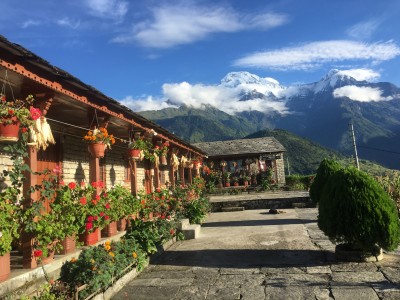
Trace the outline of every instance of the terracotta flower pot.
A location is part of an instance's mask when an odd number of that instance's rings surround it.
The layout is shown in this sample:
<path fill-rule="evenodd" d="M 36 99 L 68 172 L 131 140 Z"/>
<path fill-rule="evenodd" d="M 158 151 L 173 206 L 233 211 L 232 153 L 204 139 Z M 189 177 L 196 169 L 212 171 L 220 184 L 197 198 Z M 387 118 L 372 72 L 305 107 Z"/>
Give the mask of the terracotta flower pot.
<path fill-rule="evenodd" d="M 230 183 L 228 182 L 226 182 L 225 185 L 225 187 L 230 187 Z"/>
<path fill-rule="evenodd" d="M 105 227 L 101 232 L 101 236 L 104 237 L 109 237 L 113 236 L 117 234 L 117 222 L 115 221 L 113 222 L 111 222 L 107 225 Z"/>
<path fill-rule="evenodd" d="M 59 251 L 58 250 L 58 254 L 62 254 L 63 255 L 71 253 L 75 251 L 76 249 L 76 245 L 75 236 L 70 236 L 72 237 L 67 237 L 63 240 L 61 244 L 62 244 L 63 249 Z"/>
<path fill-rule="evenodd" d="M 50 263 L 54 261 L 55 250 L 49 250 L 47 256 L 48 257 L 42 257 L 42 264 L 45 265 Z"/>
<path fill-rule="evenodd" d="M 243 182 L 245 187 L 249 186 L 248 185 L 248 181 L 245 181 Z"/>
<path fill-rule="evenodd" d="M 238 182 L 234 182 L 234 186 L 239 186 L 239 183 Z"/>
<path fill-rule="evenodd" d="M 133 159 L 139 159 L 141 150 L 139 149 L 128 149 L 128 156 Z"/>
<path fill-rule="evenodd" d="M 0 282 L 7 280 L 9 276 L 10 272 L 10 253 L 3 254 L 5 255 L 0 256 Z"/>
<path fill-rule="evenodd" d="M 90 233 L 86 231 L 85 233 L 79 235 L 79 241 L 84 243 L 85 246 L 88 246 L 96 244 L 99 241 L 100 237 L 100 231 L 98 227 L 91 232 Z"/>
<path fill-rule="evenodd" d="M 120 220 L 117 223 L 117 230 L 120 231 L 124 231 L 126 230 L 127 222 L 126 218 L 124 218 Z"/>
<path fill-rule="evenodd" d="M 3 125 L 5 124 L 0 124 L 0 141 L 9 142 L 14 142 L 18 141 L 19 137 L 19 127 L 20 123 L 15 117 L 11 119 L 17 123 L 13 124 L 9 124 Z"/>
<path fill-rule="evenodd" d="M 105 144 L 103 143 L 90 143 L 88 146 L 88 150 L 91 155 L 92 156 L 96 158 L 100 158 L 104 157 L 105 149 Z"/>

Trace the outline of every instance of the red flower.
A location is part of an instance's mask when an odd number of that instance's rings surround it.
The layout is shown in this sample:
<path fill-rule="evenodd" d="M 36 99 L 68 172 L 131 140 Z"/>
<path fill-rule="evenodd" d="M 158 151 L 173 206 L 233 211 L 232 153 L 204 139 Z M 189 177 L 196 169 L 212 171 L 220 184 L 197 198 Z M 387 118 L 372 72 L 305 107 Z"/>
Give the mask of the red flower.
<path fill-rule="evenodd" d="M 109 216 L 107 215 L 105 215 L 104 218 L 105 220 L 109 220 Z"/>
<path fill-rule="evenodd" d="M 9 115 L 13 115 L 14 114 L 14 110 L 10 109 L 9 108 L 8 113 Z"/>
<path fill-rule="evenodd" d="M 91 185 L 92 187 L 97 188 L 97 182 L 92 182 Z"/>
<path fill-rule="evenodd" d="M 28 129 L 26 127 L 22 127 L 21 130 L 22 133 L 26 133 Z"/>
<path fill-rule="evenodd" d="M 98 181 L 97 185 L 99 186 L 97 187 L 103 188 L 104 187 L 104 183 L 102 181 Z"/>
<path fill-rule="evenodd" d="M 80 203 L 83 205 L 86 205 L 87 203 L 87 201 L 85 197 L 81 197 L 80 199 Z"/>
<path fill-rule="evenodd" d="M 100 212 L 100 216 L 102 217 L 106 214 L 104 212 Z"/>
<path fill-rule="evenodd" d="M 105 207 L 106 209 L 110 209 L 111 207 L 109 203 L 106 203 Z"/>
<path fill-rule="evenodd" d="M 94 218 L 93 216 L 88 216 L 87 221 L 89 222 L 93 222 Z"/>
<path fill-rule="evenodd" d="M 98 195 L 95 196 L 96 201 L 99 201 L 100 200 L 100 196 Z"/>
<path fill-rule="evenodd" d="M 2 96 L 1 99 L 2 102 L 6 102 L 6 96 Z"/>
<path fill-rule="evenodd" d="M 156 192 L 159 192 L 157 193 L 161 192 L 161 189 L 160 188 L 156 188 Z"/>
<path fill-rule="evenodd" d="M 95 206 L 97 203 L 97 201 L 93 199 L 92 202 Z"/>
<path fill-rule="evenodd" d="M 91 223 L 86 223 L 86 230 L 88 231 L 93 228 L 93 224 Z"/>
<path fill-rule="evenodd" d="M 64 185 L 65 184 L 63 180 L 60 180 L 59 183 L 60 185 Z"/>
<path fill-rule="evenodd" d="M 30 111 L 31 117 L 33 120 L 37 120 L 39 117 L 40 119 L 41 113 L 40 109 L 34 108 L 35 107 L 30 107 Z"/>
<path fill-rule="evenodd" d="M 98 220 L 98 216 L 94 216 L 93 218 L 95 222 L 96 221 Z"/>
<path fill-rule="evenodd" d="M 85 187 L 86 183 L 83 181 L 81 181 L 80 184 L 81 187 Z"/>
<path fill-rule="evenodd" d="M 76 187 L 76 183 L 74 182 L 70 182 L 68 185 L 69 188 L 71 189 L 75 189 Z"/>
<path fill-rule="evenodd" d="M 36 257 L 41 257 L 43 253 L 42 254 L 42 250 L 34 250 L 33 254 L 35 258 Z"/>

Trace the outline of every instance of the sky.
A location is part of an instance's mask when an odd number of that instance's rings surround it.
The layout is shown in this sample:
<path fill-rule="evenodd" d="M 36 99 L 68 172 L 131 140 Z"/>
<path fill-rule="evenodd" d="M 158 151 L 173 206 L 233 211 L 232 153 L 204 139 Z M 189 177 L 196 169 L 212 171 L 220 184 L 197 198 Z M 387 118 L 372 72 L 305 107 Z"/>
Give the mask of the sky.
<path fill-rule="evenodd" d="M 400 1 L 396 0 L 219 0 L 182 1 L 140 0 L 0 0 L 0 34 L 12 42 L 23 46 L 56 66 L 61 68 L 136 111 L 162 108 L 183 103 L 223 105 L 228 94 L 220 89 L 220 80 L 230 72 L 246 71 L 264 78 L 273 78 L 285 87 L 318 81 L 333 68 L 356 75 L 361 79 L 376 81 L 389 81 L 400 87 Z M 229 113 L 235 113 L 236 102 L 225 109 Z M 348 89 L 337 92 L 350 94 L 355 92 Z M 366 101 L 379 95 L 366 96 Z"/>

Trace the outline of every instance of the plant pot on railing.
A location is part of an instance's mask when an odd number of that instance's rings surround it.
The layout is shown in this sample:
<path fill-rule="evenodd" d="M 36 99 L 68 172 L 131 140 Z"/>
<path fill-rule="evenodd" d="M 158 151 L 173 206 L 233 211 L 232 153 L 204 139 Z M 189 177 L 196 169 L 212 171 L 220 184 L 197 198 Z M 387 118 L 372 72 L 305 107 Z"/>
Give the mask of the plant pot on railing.
<path fill-rule="evenodd" d="M 0 282 L 7 280 L 9 276 L 10 272 L 10 253 L 7 253 L 3 255 L 0 255 Z"/>
<path fill-rule="evenodd" d="M 0 142 L 14 142 L 18 141 L 19 137 L 19 126 L 20 124 L 15 117 L 13 119 L 12 117 L 13 124 L 4 124 L 0 123 Z"/>
<path fill-rule="evenodd" d="M 230 187 L 230 183 L 228 182 L 226 182 L 225 185 L 225 187 Z"/>
<path fill-rule="evenodd" d="M 100 158 L 104 157 L 105 149 L 105 144 L 103 143 L 92 143 L 88 145 L 88 150 L 92 157 L 99 158 Z"/>
<path fill-rule="evenodd" d="M 107 225 L 101 231 L 101 236 L 104 237 L 109 237 L 113 236 L 117 234 L 117 223 L 118 222 L 114 221 L 112 222 L 111 222 Z"/>
<path fill-rule="evenodd" d="M 85 246 L 88 246 L 96 244 L 100 239 L 100 232 L 99 228 L 97 228 L 90 232 L 85 231 L 85 233 L 79 235 L 79 242 L 83 242 Z"/>
<path fill-rule="evenodd" d="M 128 156 L 132 159 L 138 159 L 140 158 L 140 154 L 141 150 L 139 149 L 128 149 Z"/>

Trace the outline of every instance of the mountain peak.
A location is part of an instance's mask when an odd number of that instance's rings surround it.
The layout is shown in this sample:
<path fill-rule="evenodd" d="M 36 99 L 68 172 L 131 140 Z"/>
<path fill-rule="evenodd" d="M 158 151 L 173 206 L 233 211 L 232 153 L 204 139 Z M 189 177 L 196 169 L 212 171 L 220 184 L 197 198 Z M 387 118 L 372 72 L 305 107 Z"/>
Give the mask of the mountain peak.
<path fill-rule="evenodd" d="M 351 77 L 351 72 L 344 70 L 332 69 L 323 77 L 322 78 L 319 82 L 315 83 L 314 92 L 317 93 L 328 90 L 333 89 L 347 85 L 353 85 L 357 83 L 358 81 L 352 75 Z"/>
<path fill-rule="evenodd" d="M 245 84 L 271 85 L 279 85 L 278 81 L 272 78 L 266 77 L 267 78 L 262 78 L 254 74 L 250 73 L 246 71 L 240 71 L 238 72 L 231 72 L 226 75 L 221 81 L 221 85 L 232 88 Z"/>

